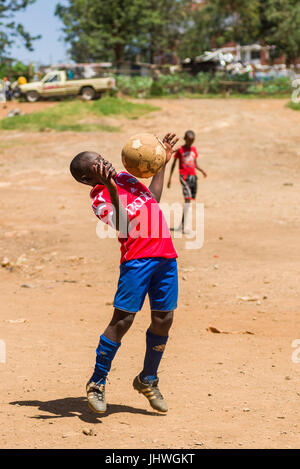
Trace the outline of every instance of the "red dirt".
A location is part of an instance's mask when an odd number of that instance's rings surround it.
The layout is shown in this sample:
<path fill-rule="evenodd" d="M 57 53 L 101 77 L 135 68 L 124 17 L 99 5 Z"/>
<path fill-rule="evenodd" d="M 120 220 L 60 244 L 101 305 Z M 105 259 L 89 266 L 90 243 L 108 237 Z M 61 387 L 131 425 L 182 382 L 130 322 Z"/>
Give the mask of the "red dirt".
<path fill-rule="evenodd" d="M 26 114 L 42 110 L 48 107 L 51 107 L 57 104 L 57 102 L 51 101 L 41 101 L 34 103 L 23 102 L 15 101 L 8 101 L 4 106 L 3 103 L 0 103 L 0 119 L 5 118 L 10 110 L 14 109 L 18 109 L 24 113 Z"/>

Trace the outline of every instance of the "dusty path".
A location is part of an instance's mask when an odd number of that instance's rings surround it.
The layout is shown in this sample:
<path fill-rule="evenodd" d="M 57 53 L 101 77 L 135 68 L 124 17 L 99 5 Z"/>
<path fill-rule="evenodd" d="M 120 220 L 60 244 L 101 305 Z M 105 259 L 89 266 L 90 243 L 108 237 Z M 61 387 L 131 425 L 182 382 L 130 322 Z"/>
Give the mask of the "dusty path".
<path fill-rule="evenodd" d="M 4 106 L 2 102 L 0 105 L 0 119 L 7 117 L 7 115 L 11 110 L 16 109 L 26 114 L 42 110 L 48 107 L 50 107 L 54 106 L 58 103 L 54 101 L 43 101 L 34 103 L 20 102 L 16 100 L 12 100 L 14 101 L 8 101 Z"/>
<path fill-rule="evenodd" d="M 136 120 L 124 122 L 122 133 L 75 134 L 67 133 L 28 134 L 17 132 L 0 132 L 0 220 L 1 224 L 0 259 L 6 257 L 13 266 L 0 267 L 0 339 L 6 342 L 6 364 L 0 363 L 0 448 L 297 448 L 300 443 L 299 405 L 300 401 L 300 364 L 292 362 L 292 342 L 299 338 L 299 277 L 300 271 L 299 224 L 300 114 L 285 107 L 283 100 L 182 100 L 153 100 L 162 110 Z M 96 219 L 91 211 L 87 188 L 74 183 L 68 174 L 68 164 L 73 155 L 85 149 L 99 150 L 121 170 L 120 150 L 126 137 L 138 131 L 146 130 L 162 134 L 172 129 L 182 136 L 187 127 L 195 130 L 202 164 L 210 176 L 199 184 L 198 202 L 205 203 L 205 243 L 201 250 L 186 250 L 186 239 L 175 239 L 179 256 L 180 280 L 180 302 L 168 347 L 161 366 L 161 388 L 168 401 L 170 410 L 166 417 L 152 412 L 143 397 L 136 395 L 131 386 L 131 381 L 142 365 L 144 350 L 144 334 L 149 322 L 148 302 L 128 333 L 114 362 L 107 391 L 110 411 L 101 419 L 88 410 L 85 399 L 85 384 L 92 370 L 98 337 L 112 312 L 111 304 L 117 281 L 119 262 L 119 244 L 113 239 L 100 240 L 96 235 Z M 175 176 L 172 188 L 164 191 L 163 202 L 181 202 L 181 187 Z M 216 334 L 205 330 L 210 326 L 237 334 Z"/>

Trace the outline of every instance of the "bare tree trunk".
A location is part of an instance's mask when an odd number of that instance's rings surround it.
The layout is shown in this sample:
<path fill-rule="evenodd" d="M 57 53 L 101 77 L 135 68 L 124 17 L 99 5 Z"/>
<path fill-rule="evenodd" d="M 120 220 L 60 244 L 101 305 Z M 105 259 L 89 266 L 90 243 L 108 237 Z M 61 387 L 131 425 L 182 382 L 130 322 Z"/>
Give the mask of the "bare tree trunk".
<path fill-rule="evenodd" d="M 124 45 L 119 43 L 115 45 L 115 56 L 117 69 L 120 69 L 122 63 L 124 58 Z"/>

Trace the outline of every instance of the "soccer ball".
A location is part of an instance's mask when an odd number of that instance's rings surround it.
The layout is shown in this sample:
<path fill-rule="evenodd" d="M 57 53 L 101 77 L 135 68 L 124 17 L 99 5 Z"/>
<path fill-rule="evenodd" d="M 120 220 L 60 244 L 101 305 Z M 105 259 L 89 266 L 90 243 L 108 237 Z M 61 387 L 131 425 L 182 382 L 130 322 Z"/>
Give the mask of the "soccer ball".
<path fill-rule="evenodd" d="M 166 161 L 166 150 L 162 141 L 154 135 L 146 133 L 142 133 L 130 137 L 123 147 L 122 152 L 122 162 L 127 171 L 136 177 L 143 178 L 149 178 L 153 176 L 162 169 Z"/>

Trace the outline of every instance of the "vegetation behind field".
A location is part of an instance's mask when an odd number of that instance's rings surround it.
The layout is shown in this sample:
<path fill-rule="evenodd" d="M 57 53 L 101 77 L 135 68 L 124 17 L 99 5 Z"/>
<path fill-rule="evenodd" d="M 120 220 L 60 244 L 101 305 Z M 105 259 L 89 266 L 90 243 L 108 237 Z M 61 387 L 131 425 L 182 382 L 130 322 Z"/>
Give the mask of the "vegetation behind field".
<path fill-rule="evenodd" d="M 104 97 L 103 99 L 88 103 L 77 100 L 63 102 L 53 107 L 37 112 L 20 116 L 8 117 L 4 119 L 0 120 L 0 129 L 5 130 L 12 130 L 17 129 L 25 131 L 44 131 L 48 129 L 58 131 L 103 131 L 114 132 L 120 130 L 120 126 L 111 125 L 107 124 L 103 118 L 106 116 L 123 116 L 129 119 L 136 119 L 144 114 L 160 109 L 150 104 L 137 103 L 133 103 L 127 100 L 114 97 Z"/>
<path fill-rule="evenodd" d="M 291 79 L 286 77 L 275 78 L 259 82 L 250 78 L 248 74 L 230 76 L 223 73 L 213 75 L 202 72 L 195 76 L 185 73 L 180 73 L 165 75 L 160 75 L 158 79 L 154 80 L 150 77 L 144 77 L 116 76 L 117 89 L 123 94 L 132 97 L 139 97 L 143 98 L 154 97 L 169 97 L 183 95 L 181 96 L 197 97 L 204 95 L 203 97 L 211 97 L 221 95 L 245 95 L 245 97 L 289 97 L 292 92 Z"/>

